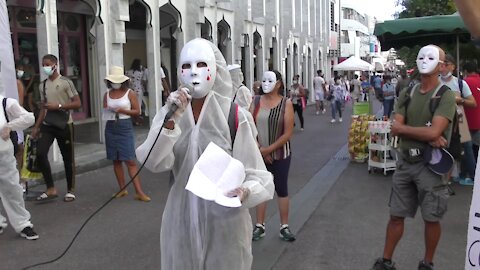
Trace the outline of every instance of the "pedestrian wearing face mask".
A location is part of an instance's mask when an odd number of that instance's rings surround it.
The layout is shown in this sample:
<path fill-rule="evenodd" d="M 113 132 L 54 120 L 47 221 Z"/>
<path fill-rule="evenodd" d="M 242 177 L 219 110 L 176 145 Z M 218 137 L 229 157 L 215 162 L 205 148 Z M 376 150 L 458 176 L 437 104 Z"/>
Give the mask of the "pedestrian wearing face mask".
<path fill-rule="evenodd" d="M 103 105 L 104 111 L 103 118 L 106 122 L 105 129 L 105 140 L 107 159 L 113 161 L 113 167 L 120 191 L 115 197 L 118 198 L 128 195 L 128 191 L 125 189 L 125 180 L 123 167 L 123 163 L 126 164 L 129 176 L 132 177 L 139 171 L 136 163 L 134 133 L 133 126 L 131 118 L 140 115 L 140 109 L 137 97 L 136 92 L 129 88 L 130 82 L 128 77 L 124 75 L 123 67 L 113 66 L 109 75 L 105 78 L 105 82 L 108 89 L 103 98 Z M 136 192 L 135 199 L 140 201 L 147 202 L 151 200 L 143 191 L 140 182 L 139 175 L 133 181 Z"/>
<path fill-rule="evenodd" d="M 24 74 L 24 68 L 22 63 L 20 62 L 16 62 L 15 65 L 17 81 L 18 98 L 18 102 L 20 106 L 25 107 L 24 104 L 24 93 L 25 89 L 24 85 L 22 81 L 22 78 Z M 15 155 L 17 162 L 17 168 L 22 168 L 23 163 L 24 141 L 24 134 L 23 130 L 18 130 L 20 131 L 16 131 L 17 135 L 18 150 L 15 154 Z M 22 182 L 22 186 L 25 191 L 25 184 L 26 183 Z"/>
<path fill-rule="evenodd" d="M 384 98 L 383 105 L 384 111 L 383 115 L 389 119 L 393 110 L 395 94 L 395 87 L 391 82 L 391 76 L 385 74 L 384 79 L 384 83 L 382 87 L 382 94 Z"/>
<path fill-rule="evenodd" d="M 242 70 L 240 65 L 234 64 L 235 65 L 230 65 L 226 68 L 229 70 L 232 80 L 233 88 L 233 101 L 243 108 L 248 110 L 252 101 L 252 93 L 243 83 L 244 79 Z"/>
<path fill-rule="evenodd" d="M 223 55 L 215 45 L 207 40 L 198 38 L 186 43 L 180 54 L 178 76 L 182 85 L 191 85 L 191 90 L 181 87 L 167 98 L 166 105 L 160 109 L 153 120 L 147 139 L 136 151 L 137 157 L 149 169 L 155 172 L 172 170 L 174 182 L 170 190 L 163 214 L 160 236 L 161 270 L 179 270 L 222 269 L 245 270 L 251 269 L 252 260 L 251 239 L 252 227 L 249 208 L 272 198 L 274 189 L 272 175 L 266 169 L 256 141 L 256 131 L 251 114 L 232 102 L 233 91 L 231 78 Z M 213 201 L 205 200 L 184 189 L 194 166 L 211 141 L 245 166 L 245 178 L 239 187 L 225 194 L 238 197 L 242 203 L 241 207 L 225 207 Z M 173 116 L 164 123 L 167 112 L 172 109 L 174 103 L 177 108 Z M 159 139 L 154 143 L 160 131 Z M 152 154 L 146 159 L 150 150 Z"/>
<path fill-rule="evenodd" d="M 333 86 L 329 88 L 330 93 L 328 94 L 332 96 L 331 103 L 331 114 L 332 116 L 331 123 L 335 123 L 336 121 L 336 112 L 338 112 L 339 120 L 337 120 L 341 123 L 343 121 L 342 116 L 342 106 L 345 99 L 345 92 L 346 90 L 344 84 L 341 83 L 341 79 L 340 76 L 337 76 L 334 78 L 335 82 Z"/>
<path fill-rule="evenodd" d="M 455 94 L 438 81 L 440 70 L 444 67 L 445 53 L 440 47 L 429 45 L 420 49 L 417 58 L 417 65 L 422 81 L 411 89 L 405 89 L 400 92 L 399 99 L 396 104 L 394 118 L 391 129 L 391 136 L 399 136 L 400 142 L 397 150 L 399 158 L 392 180 L 392 188 L 389 205 L 390 209 L 390 218 L 387 226 L 386 239 L 382 257 L 377 259 L 371 270 L 392 270 L 396 269 L 392 259 L 396 247 L 402 237 L 404 229 L 404 221 L 406 217 L 414 217 L 419 207 L 424 221 L 424 230 L 425 252 L 418 266 L 418 270 L 430 270 L 434 269 L 433 261 L 435 250 L 440 239 L 441 231 L 440 221 L 447 210 L 448 192 L 447 186 L 448 180 L 445 173 L 449 168 L 445 165 L 441 165 L 443 172 L 431 170 L 430 163 L 432 159 L 427 159 L 427 151 L 435 152 L 442 156 L 440 148 L 446 147 L 449 143 L 453 119 L 455 111 Z M 431 97 L 438 97 L 439 91 L 443 91 L 434 111 L 430 111 Z"/>
<path fill-rule="evenodd" d="M 459 173 L 453 180 L 463 185 L 467 185 L 472 186 L 474 182 L 473 180 L 475 176 L 476 163 L 473 151 L 473 145 L 470 134 L 464 108 L 466 107 L 471 108 L 475 108 L 477 105 L 476 101 L 469 86 L 465 80 L 457 78 L 456 76 L 452 75 L 456 68 L 456 63 L 455 58 L 448 53 L 445 58 L 445 64 L 441 70 L 439 79 L 441 83 L 446 85 L 456 94 L 456 104 L 458 124 L 458 128 L 463 149 L 463 156 L 455 157 L 460 164 Z"/>
<path fill-rule="evenodd" d="M 299 118 L 302 132 L 304 129 L 304 121 L 303 112 L 305 104 L 305 91 L 303 86 L 299 81 L 300 76 L 298 74 L 293 77 L 293 79 L 292 84 L 290 88 L 290 98 L 292 102 L 294 110 L 297 114 Z"/>
<path fill-rule="evenodd" d="M 258 144 L 268 171 L 272 173 L 274 177 L 275 190 L 278 197 L 278 204 L 280 215 L 280 223 L 279 236 L 285 241 L 294 241 L 296 236 L 292 233 L 288 224 L 289 210 L 288 183 L 288 175 L 290 166 L 291 156 L 290 139 L 293 133 L 294 112 L 291 100 L 283 96 L 284 87 L 281 74 L 277 71 L 268 71 L 263 74 L 262 87 L 264 94 L 260 96 L 255 96 L 254 101 L 250 109 L 256 124 L 258 132 Z M 264 237 L 266 232 L 265 222 L 266 214 L 266 203 L 262 203 L 256 207 L 256 224 L 253 233 L 252 240 L 257 241 Z"/>
<path fill-rule="evenodd" d="M 73 120 L 69 111 L 81 108 L 81 101 L 77 91 L 71 80 L 63 76 L 59 73 L 58 60 L 56 56 L 47 53 L 42 60 L 42 66 L 43 72 L 49 77 L 40 83 L 41 107 L 40 111 L 31 135 L 33 139 L 37 139 L 37 149 L 38 165 L 42 173 L 47 188 L 48 189 L 35 199 L 38 201 L 44 201 L 53 199 L 58 197 L 57 190 L 54 185 L 51 169 L 48 157 L 49 150 L 54 140 L 56 139 L 60 149 L 63 159 L 67 184 L 67 191 L 64 197 L 64 202 L 71 202 L 75 200 L 75 183 L 74 140 L 74 131 Z"/>

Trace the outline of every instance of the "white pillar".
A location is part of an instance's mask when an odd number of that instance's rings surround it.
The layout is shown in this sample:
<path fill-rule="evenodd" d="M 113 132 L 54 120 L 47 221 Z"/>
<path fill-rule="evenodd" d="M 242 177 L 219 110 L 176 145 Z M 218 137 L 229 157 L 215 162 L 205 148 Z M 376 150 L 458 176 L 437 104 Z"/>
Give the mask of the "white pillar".
<path fill-rule="evenodd" d="M 47 79 L 47 76 L 41 70 L 43 55 L 50 54 L 54 55 L 60 60 L 58 44 L 58 32 L 57 17 L 56 0 L 45 0 L 43 8 L 39 5 L 41 1 L 37 1 L 37 14 L 36 18 L 37 32 L 37 46 L 39 61 L 40 79 L 41 81 Z M 54 162 L 58 162 L 61 156 L 58 145 L 56 142 L 52 144 L 53 151 L 52 152 Z M 57 70 L 60 71 L 59 67 Z M 60 61 L 58 63 L 60 66 Z"/>
<path fill-rule="evenodd" d="M 0 1 L 0 53 L 0 74 L 0 94 L 9 97 L 18 99 L 18 92 L 16 87 L 8 87 L 11 86 L 16 86 L 16 78 L 12 45 L 9 22 L 8 13 L 5 1 Z"/>
<path fill-rule="evenodd" d="M 109 3 L 105 0 L 101 0 L 101 13 L 98 15 L 101 17 L 96 19 L 96 25 L 95 29 L 96 35 L 96 56 L 95 63 L 97 68 L 98 78 L 96 83 L 98 91 L 94 92 L 98 94 L 95 99 L 98 104 L 103 104 L 103 97 L 107 89 L 105 84 L 104 79 L 108 74 L 110 67 L 110 37 L 109 33 L 111 26 L 111 21 L 109 18 L 110 14 Z M 97 114 L 99 117 L 99 136 L 101 143 L 105 142 L 104 133 L 105 123 L 102 119 L 103 111 L 103 106 L 97 106 Z"/>
<path fill-rule="evenodd" d="M 41 65 L 43 56 L 47 54 L 52 54 L 56 56 L 60 59 L 59 53 L 58 42 L 58 34 L 57 17 L 56 0 L 44 0 L 44 4 L 43 9 L 39 5 L 41 1 L 37 1 L 37 14 L 36 18 L 37 32 L 37 45 L 39 61 L 40 65 L 39 70 L 41 70 Z M 46 75 L 40 71 L 40 79 L 42 80 L 46 79 Z"/>
<path fill-rule="evenodd" d="M 149 73 L 148 82 L 149 104 L 149 116 L 150 124 L 158 110 L 162 105 L 162 94 L 163 88 L 161 78 L 161 59 L 160 36 L 160 15 L 157 0 L 150 0 L 150 5 L 152 14 L 151 15 L 152 26 L 147 25 L 146 33 L 147 49 L 147 64 Z M 170 72 L 176 72 L 175 70 Z"/>

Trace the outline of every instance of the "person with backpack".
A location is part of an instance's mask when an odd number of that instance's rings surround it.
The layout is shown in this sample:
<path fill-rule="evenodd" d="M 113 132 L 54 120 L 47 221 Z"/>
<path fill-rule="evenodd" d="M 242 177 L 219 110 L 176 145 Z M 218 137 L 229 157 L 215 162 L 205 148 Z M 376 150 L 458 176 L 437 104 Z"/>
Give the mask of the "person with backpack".
<path fill-rule="evenodd" d="M 225 60 L 219 49 L 211 42 L 197 37 L 185 44 L 180 54 L 178 75 L 181 85 L 185 85 L 169 95 L 165 106 L 160 109 L 153 120 L 147 139 L 136 150 L 138 160 L 145 163 L 145 167 L 155 172 L 172 170 L 174 182 L 169 192 L 163 215 L 160 236 L 161 258 L 161 269 L 166 270 L 189 269 L 233 269 L 244 270 L 251 269 L 252 259 L 251 235 L 252 227 L 249 208 L 273 198 L 274 187 L 272 174 L 267 171 L 256 140 L 256 131 L 251 114 L 232 102 L 232 84 Z M 185 188 L 195 164 L 211 142 L 215 144 L 244 165 L 245 177 L 241 185 L 226 195 L 239 197 L 242 207 L 227 207 L 198 197 Z M 174 112 L 171 118 L 166 118 L 169 111 Z M 187 92 L 188 87 L 193 88 Z"/>
<path fill-rule="evenodd" d="M 417 58 L 417 66 L 421 76 L 421 82 L 412 88 L 402 90 L 395 108 L 395 113 L 391 128 L 391 136 L 399 136 L 400 142 L 397 149 L 398 155 L 397 166 L 392 178 L 392 189 L 390 197 L 390 218 L 387 226 L 386 239 L 382 257 L 376 260 L 371 270 L 396 270 L 395 264 L 392 259 L 396 247 L 402 237 L 406 217 L 413 218 L 420 207 L 424 225 L 425 252 L 418 266 L 418 270 L 434 270 L 433 258 L 441 233 L 440 221 L 447 210 L 448 192 L 448 180 L 445 174 L 439 175 L 429 166 L 433 159 L 427 159 L 427 149 L 435 149 L 440 153 L 444 152 L 439 148 L 446 148 L 449 142 L 455 110 L 455 95 L 448 87 L 441 84 L 438 80 L 439 74 L 444 65 L 445 54 L 442 49 L 434 45 L 429 45 L 420 49 Z"/>
<path fill-rule="evenodd" d="M 35 240 L 39 238 L 38 234 L 33 230 L 33 226 L 30 220 L 30 213 L 26 210 L 23 195 L 23 191 L 19 181 L 19 173 L 16 164 L 16 160 L 13 154 L 14 150 L 13 144 L 16 143 L 16 137 L 12 142 L 11 131 L 18 131 L 23 130 L 33 125 L 35 121 L 33 113 L 27 112 L 15 99 L 7 98 L 0 94 L 2 102 L 3 108 L 0 113 L 0 161 L 0 198 L 10 223 L 15 231 L 22 237 L 28 240 Z M 4 216 L 0 214 L 0 234 L 2 234 L 7 226 L 7 220 Z"/>
<path fill-rule="evenodd" d="M 262 85 L 264 95 L 260 96 L 256 96 L 250 110 L 252 114 L 258 130 L 258 144 L 268 171 L 272 173 L 274 177 L 275 190 L 278 197 L 278 204 L 280 216 L 280 227 L 279 234 L 282 240 L 287 241 L 295 241 L 295 235 L 291 232 L 288 222 L 289 215 L 288 176 L 291 159 L 291 150 L 290 139 L 293 133 L 294 111 L 291 100 L 283 96 L 284 87 L 283 83 L 282 76 L 277 70 L 272 71 L 266 71 L 263 76 Z M 265 222 L 266 214 L 266 203 L 262 203 L 256 207 L 256 223 L 253 232 L 252 240 L 257 241 L 264 237 L 266 232 Z"/>
<path fill-rule="evenodd" d="M 232 80 L 233 92 L 233 102 L 237 104 L 246 110 L 248 110 L 252 101 L 252 93 L 243 83 L 244 79 L 242 70 L 240 65 L 234 64 L 235 65 L 230 65 L 226 68 L 229 70 Z"/>
<path fill-rule="evenodd" d="M 447 85 L 453 92 L 454 90 L 456 96 L 458 128 L 454 127 L 454 132 L 458 132 L 463 154 L 453 157 L 460 163 L 459 176 L 454 178 L 454 181 L 458 182 L 463 185 L 473 185 L 474 181 L 476 165 L 475 158 L 473 154 L 473 146 L 464 108 L 466 107 L 471 108 L 475 108 L 477 105 L 476 101 L 468 84 L 464 80 L 451 74 L 456 70 L 456 63 L 455 58 L 448 53 L 445 58 L 445 62 L 441 71 L 440 82 L 445 85 Z M 459 143 L 454 141 L 452 136 L 452 143 Z"/>

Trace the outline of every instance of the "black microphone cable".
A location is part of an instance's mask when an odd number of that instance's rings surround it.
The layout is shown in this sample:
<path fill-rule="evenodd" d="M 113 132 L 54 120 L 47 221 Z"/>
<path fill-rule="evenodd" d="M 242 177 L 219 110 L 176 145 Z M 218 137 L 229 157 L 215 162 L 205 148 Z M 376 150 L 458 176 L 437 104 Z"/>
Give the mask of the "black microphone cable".
<path fill-rule="evenodd" d="M 57 257 L 51 260 L 30 265 L 21 269 L 26 270 L 31 269 L 39 266 L 44 265 L 50 264 L 55 262 L 62 258 L 68 251 L 71 247 L 81 232 L 87 224 L 92 218 L 112 201 L 115 197 L 126 189 L 133 181 L 138 175 L 144 167 L 154 147 L 157 142 L 163 128 L 163 123 L 158 133 L 144 161 L 137 172 L 130 180 L 125 186 L 116 193 L 101 206 L 86 219 L 76 233 L 64 251 Z M 165 118 L 164 125 L 169 119 Z"/>

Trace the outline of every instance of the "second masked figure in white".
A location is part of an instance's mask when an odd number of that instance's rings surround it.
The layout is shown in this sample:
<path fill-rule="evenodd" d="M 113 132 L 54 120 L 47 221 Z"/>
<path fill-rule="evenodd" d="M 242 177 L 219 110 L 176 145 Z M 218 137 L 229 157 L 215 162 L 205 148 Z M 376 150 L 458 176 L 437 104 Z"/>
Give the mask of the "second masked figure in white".
<path fill-rule="evenodd" d="M 256 131 L 251 115 L 243 109 L 238 109 L 238 125 L 233 143 L 230 134 L 228 117 L 232 100 L 232 88 L 231 79 L 224 59 L 217 47 L 210 42 L 203 39 L 194 39 L 186 44 L 181 52 L 178 73 L 181 83 L 193 85 L 193 90 L 189 93 L 183 88 L 171 93 L 165 105 L 156 115 L 146 141 L 136 150 L 140 162 L 144 161 L 162 125 L 164 127 L 145 166 L 155 172 L 172 170 L 175 181 L 170 191 L 163 215 L 161 231 L 161 270 L 220 269 L 250 269 L 252 261 L 251 240 L 252 228 L 250 215 L 248 209 L 273 197 L 274 188 L 272 175 L 267 171 L 255 139 Z M 204 200 L 184 189 L 195 164 L 211 141 L 243 163 L 246 176 L 241 186 L 232 192 L 242 200 L 242 207 L 236 208 L 225 207 L 210 201 Z M 164 118 L 174 103 L 179 107 L 172 118 L 164 124 Z"/>

